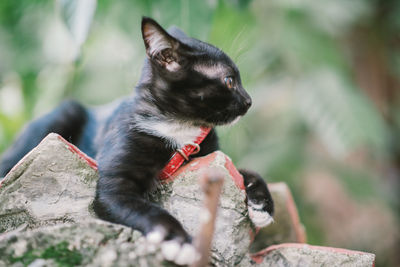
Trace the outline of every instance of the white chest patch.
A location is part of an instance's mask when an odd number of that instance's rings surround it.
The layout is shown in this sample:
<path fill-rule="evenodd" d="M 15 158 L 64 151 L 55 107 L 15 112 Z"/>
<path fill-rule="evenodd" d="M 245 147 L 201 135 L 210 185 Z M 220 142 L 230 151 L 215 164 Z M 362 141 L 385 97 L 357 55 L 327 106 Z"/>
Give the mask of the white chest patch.
<path fill-rule="evenodd" d="M 190 142 L 192 142 L 201 134 L 201 130 L 199 127 L 195 127 L 175 122 L 168 121 L 170 122 L 150 122 L 145 124 L 141 124 L 139 128 L 140 128 L 151 134 L 167 140 L 173 148 L 179 148 Z"/>

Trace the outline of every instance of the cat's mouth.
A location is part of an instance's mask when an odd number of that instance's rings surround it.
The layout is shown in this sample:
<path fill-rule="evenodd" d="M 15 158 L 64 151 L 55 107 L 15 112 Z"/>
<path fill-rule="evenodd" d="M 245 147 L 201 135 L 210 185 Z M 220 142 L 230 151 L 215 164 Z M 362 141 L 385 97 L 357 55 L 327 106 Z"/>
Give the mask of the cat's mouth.
<path fill-rule="evenodd" d="M 187 118 L 186 116 L 186 120 L 189 119 L 191 123 L 197 126 L 210 127 L 229 125 L 233 125 L 237 123 L 243 116 L 246 112 L 247 114 L 247 110 L 248 109 L 239 111 L 236 108 L 234 111 L 231 109 L 224 109 L 226 110 L 217 111 L 211 112 L 213 111 L 209 111 L 207 115 L 203 117 L 191 118 Z"/>
<path fill-rule="evenodd" d="M 238 116 L 231 119 L 217 120 L 207 120 L 191 121 L 191 122 L 194 126 L 205 127 L 225 126 L 231 126 L 237 123 L 242 117 L 243 116 Z"/>
<path fill-rule="evenodd" d="M 210 123 L 214 125 L 215 126 L 219 126 L 228 125 L 230 126 L 236 124 L 242 117 L 242 115 L 239 115 L 235 117 L 225 117 L 218 119 L 214 117 L 213 120 L 212 120 L 207 123 Z"/>
<path fill-rule="evenodd" d="M 232 122 L 231 122 L 227 124 L 231 126 L 234 125 L 240 120 L 242 116 L 239 116 L 235 118 Z"/>

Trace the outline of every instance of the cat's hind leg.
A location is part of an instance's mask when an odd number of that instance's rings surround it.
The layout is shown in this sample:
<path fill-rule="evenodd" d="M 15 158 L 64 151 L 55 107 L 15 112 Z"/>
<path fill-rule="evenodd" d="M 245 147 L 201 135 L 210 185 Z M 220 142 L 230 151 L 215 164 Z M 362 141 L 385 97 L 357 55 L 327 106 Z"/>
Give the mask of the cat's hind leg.
<path fill-rule="evenodd" d="M 247 196 L 247 201 L 249 216 L 251 220 L 256 227 L 264 227 L 270 224 L 274 221 L 272 217 L 274 213 L 274 203 L 270 193 L 266 184 L 262 177 L 256 173 L 248 170 L 241 169 L 238 171 L 242 174 L 244 181 L 245 189 Z"/>
<path fill-rule="evenodd" d="M 74 101 L 69 100 L 64 102 L 53 111 L 27 124 L 10 148 L 2 155 L 0 162 L 0 179 L 5 176 L 18 161 L 32 149 L 39 144 L 40 141 L 48 134 L 52 132 L 57 133 L 67 140 L 75 144 L 79 141 L 82 132 L 87 120 L 87 113 L 85 107 Z"/>

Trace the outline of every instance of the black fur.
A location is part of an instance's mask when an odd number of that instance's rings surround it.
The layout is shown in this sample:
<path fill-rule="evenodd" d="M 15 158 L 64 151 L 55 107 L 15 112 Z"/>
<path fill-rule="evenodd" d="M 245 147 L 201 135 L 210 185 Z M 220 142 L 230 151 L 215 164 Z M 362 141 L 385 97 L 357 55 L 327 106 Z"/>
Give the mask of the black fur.
<path fill-rule="evenodd" d="M 272 216 L 274 213 L 274 204 L 271 195 L 265 182 L 260 175 L 252 171 L 243 169 L 239 169 L 239 172 L 245 177 L 244 182 L 247 197 L 250 202 L 257 205 L 260 205 L 259 211 L 268 212 Z"/>
<path fill-rule="evenodd" d="M 98 161 L 100 177 L 97 186 L 94 208 L 98 216 L 106 220 L 126 225 L 139 230 L 145 235 L 160 226 L 167 230 L 166 240 L 175 239 L 181 242 L 190 242 L 190 237 L 179 222 L 166 211 L 145 199 L 146 195 L 157 183 L 158 174 L 167 163 L 174 150 L 178 148 L 176 144 L 167 138 L 148 130 L 148 126 L 153 123 L 166 122 L 176 123 L 190 127 L 206 126 L 211 127 L 228 123 L 245 114 L 251 104 L 251 99 L 242 86 L 238 69 L 228 56 L 214 46 L 188 37 L 177 28 L 172 28 L 169 34 L 151 18 L 142 18 L 142 31 L 148 57 L 145 62 L 141 79 L 136 88 L 135 97 L 130 97 L 121 102 L 105 120 L 98 118 L 95 110 L 84 108 L 76 102 L 65 102 L 53 112 L 29 124 L 14 144 L 3 156 L 0 166 L 0 177 L 5 175 L 18 160 L 37 144 L 49 132 L 59 133 Z M 213 129 L 201 145 L 201 152 L 195 156 L 203 156 L 218 149 L 217 135 Z M 261 177 L 243 172 L 245 179 L 258 180 L 261 190 L 268 202 L 268 212 L 272 211 L 272 200 L 266 186 Z M 217 66 L 222 75 L 214 77 L 198 69 Z M 226 77 L 231 77 L 234 86 L 229 89 L 224 82 Z M 151 34 L 162 36 L 161 43 L 155 41 Z M 254 199 L 260 197 L 257 192 L 249 199 Z"/>
<path fill-rule="evenodd" d="M 76 144 L 80 141 L 83 130 L 88 119 L 88 116 L 85 108 L 75 101 L 64 101 L 60 106 L 50 113 L 28 124 L 13 144 L 2 156 L 0 164 L 0 177 L 4 177 L 19 160 L 32 149 L 50 132 L 55 132 L 59 134 L 64 138 L 72 143 Z"/>

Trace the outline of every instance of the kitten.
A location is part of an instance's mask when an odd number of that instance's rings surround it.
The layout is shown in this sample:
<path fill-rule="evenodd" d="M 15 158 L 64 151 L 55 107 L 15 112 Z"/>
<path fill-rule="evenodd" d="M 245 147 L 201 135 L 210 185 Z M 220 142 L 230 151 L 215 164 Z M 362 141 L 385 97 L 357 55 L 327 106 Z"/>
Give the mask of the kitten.
<path fill-rule="evenodd" d="M 16 163 L 44 137 L 50 132 L 56 132 L 69 140 L 98 161 L 99 175 L 94 206 L 95 211 L 100 218 L 129 226 L 142 232 L 151 242 L 160 243 L 165 258 L 179 264 L 190 264 L 194 259 L 195 251 L 191 243 L 191 238 L 176 219 L 165 210 L 146 199 L 146 193 L 156 186 L 160 172 L 169 161 L 174 152 L 196 139 L 204 128 L 212 128 L 200 146 L 200 152 L 190 157 L 201 157 L 219 149 L 218 141 L 214 126 L 232 123 L 245 114 L 251 105 L 251 99 L 242 86 L 239 70 L 229 57 L 216 47 L 187 36 L 180 29 L 173 27 L 168 33 L 155 20 L 145 17 L 142 20 L 142 34 L 147 54 L 141 78 L 136 88 L 136 94 L 125 99 L 116 106 L 101 112 L 96 109 L 87 109 L 73 101 L 65 102 L 51 113 L 30 123 L 7 152 L 3 156 L 0 166 L 0 176 L 4 176 Z M 272 223 L 273 201 L 265 183 L 259 175 L 249 171 L 241 170 L 244 179 L 250 216 L 256 226 L 262 227 Z"/>

